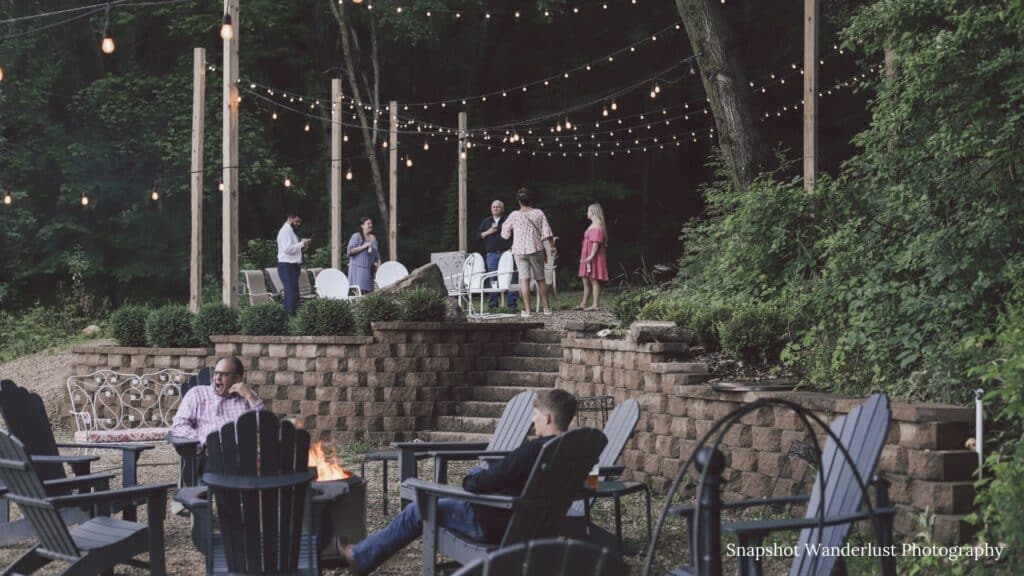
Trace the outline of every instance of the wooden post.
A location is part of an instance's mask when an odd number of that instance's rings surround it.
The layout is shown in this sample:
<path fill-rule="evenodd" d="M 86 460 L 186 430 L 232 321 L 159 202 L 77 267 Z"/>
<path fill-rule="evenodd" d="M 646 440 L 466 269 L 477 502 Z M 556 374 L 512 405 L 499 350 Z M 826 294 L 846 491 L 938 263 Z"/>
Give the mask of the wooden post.
<path fill-rule="evenodd" d="M 240 32 L 239 0 L 227 0 L 227 8 L 233 24 L 233 34 L 231 38 L 223 40 L 223 139 L 222 174 L 224 186 L 222 201 L 222 300 L 225 305 L 236 307 L 238 300 L 236 286 L 238 282 L 238 244 L 238 95 L 238 52 Z"/>
<path fill-rule="evenodd" d="M 804 30 L 804 84 L 803 145 L 803 165 L 804 187 L 807 192 L 813 191 L 816 183 L 818 146 L 818 114 L 817 109 L 818 79 L 818 22 L 819 0 L 804 0 L 805 13 Z"/>
<path fill-rule="evenodd" d="M 331 185 L 330 200 L 331 204 L 330 221 L 331 267 L 337 269 L 341 269 L 342 241 L 342 216 L 341 197 L 342 175 L 342 119 L 343 115 L 342 82 L 340 78 L 334 78 L 332 82 L 332 118 L 330 180 Z"/>
<path fill-rule="evenodd" d="M 195 314 L 202 303 L 201 299 L 203 270 L 202 266 L 203 182 L 205 123 L 205 80 L 206 64 L 204 48 L 195 48 L 193 72 L 194 83 L 192 130 L 191 171 L 191 237 L 190 260 L 190 286 L 189 309 Z"/>
<path fill-rule="evenodd" d="M 458 239 L 459 251 L 466 253 L 468 249 L 467 220 L 467 159 L 468 155 L 466 143 L 467 133 L 467 113 L 463 111 L 458 114 L 459 143 L 458 148 Z"/>
<path fill-rule="evenodd" d="M 397 261 L 397 186 L 398 160 L 398 137 L 397 133 L 398 115 L 398 105 L 396 101 L 390 101 L 389 120 L 390 120 L 389 131 L 389 215 L 388 220 L 389 260 Z"/>

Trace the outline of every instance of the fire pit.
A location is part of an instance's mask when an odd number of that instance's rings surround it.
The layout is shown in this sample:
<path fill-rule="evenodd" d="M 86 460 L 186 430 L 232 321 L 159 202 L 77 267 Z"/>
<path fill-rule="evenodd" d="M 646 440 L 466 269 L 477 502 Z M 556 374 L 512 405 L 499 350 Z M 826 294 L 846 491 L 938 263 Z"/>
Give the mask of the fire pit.
<path fill-rule="evenodd" d="M 344 469 L 335 457 L 328 457 L 324 452 L 322 442 L 318 441 L 310 450 L 309 466 L 317 469 L 317 479 L 313 483 L 314 492 L 328 497 L 330 503 L 325 507 L 320 520 L 318 542 L 322 561 L 326 566 L 340 559 L 333 544 L 336 538 L 344 544 L 355 543 L 366 537 L 366 483 L 363 478 Z"/>

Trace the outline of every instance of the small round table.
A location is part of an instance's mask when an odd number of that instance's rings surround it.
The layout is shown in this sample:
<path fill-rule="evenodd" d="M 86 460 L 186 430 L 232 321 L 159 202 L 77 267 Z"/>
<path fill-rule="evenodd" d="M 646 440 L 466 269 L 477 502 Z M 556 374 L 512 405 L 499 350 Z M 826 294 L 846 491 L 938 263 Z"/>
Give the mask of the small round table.
<path fill-rule="evenodd" d="M 621 497 L 643 491 L 645 496 L 647 531 L 648 542 L 651 537 L 651 497 L 649 488 L 646 483 L 637 481 L 608 480 L 599 482 L 597 489 L 585 489 L 584 491 L 590 498 L 606 498 L 610 497 L 614 499 L 615 527 L 615 544 L 619 554 L 625 553 L 622 536 Z M 594 529 L 604 532 L 604 530 L 590 522 L 589 513 L 590 506 L 587 506 L 588 517 L 587 521 L 588 525 L 587 529 L 591 531 L 591 539 L 595 536 Z"/>

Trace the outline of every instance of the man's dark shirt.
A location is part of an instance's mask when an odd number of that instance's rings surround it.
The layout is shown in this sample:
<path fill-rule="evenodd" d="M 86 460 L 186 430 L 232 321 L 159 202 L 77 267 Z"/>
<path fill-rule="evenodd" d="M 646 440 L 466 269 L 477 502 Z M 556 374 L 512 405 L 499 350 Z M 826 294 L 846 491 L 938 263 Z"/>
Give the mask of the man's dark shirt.
<path fill-rule="evenodd" d="M 511 239 L 507 240 L 501 237 L 500 229 L 509 215 L 503 214 L 500 218 L 498 224 L 498 232 L 490 235 L 483 239 L 485 252 L 503 252 L 509 250 L 511 246 Z M 491 229 L 494 223 L 493 216 L 488 216 L 480 223 L 479 232 L 481 234 Z"/>
<path fill-rule="evenodd" d="M 542 447 L 556 436 L 548 436 L 526 442 L 499 462 L 480 472 L 467 476 L 463 482 L 463 488 L 470 492 L 481 494 L 499 494 L 518 497 L 522 492 Z M 511 516 L 511 511 L 473 504 L 474 514 L 488 541 L 495 543 L 500 542 Z"/>

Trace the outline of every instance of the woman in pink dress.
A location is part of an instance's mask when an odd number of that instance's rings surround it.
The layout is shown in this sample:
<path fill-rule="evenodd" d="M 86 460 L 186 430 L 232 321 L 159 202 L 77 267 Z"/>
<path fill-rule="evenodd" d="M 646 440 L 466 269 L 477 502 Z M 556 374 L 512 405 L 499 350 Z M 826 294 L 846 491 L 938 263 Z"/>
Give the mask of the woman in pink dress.
<path fill-rule="evenodd" d="M 598 310 L 600 303 L 601 282 L 605 282 L 609 279 L 605 254 L 607 242 L 607 234 L 604 214 L 601 206 L 595 203 L 588 207 L 587 216 L 592 223 L 584 233 L 578 274 L 583 283 L 583 298 L 577 309 L 582 310 Z M 587 302 L 593 293 L 592 305 L 588 307 Z"/>

